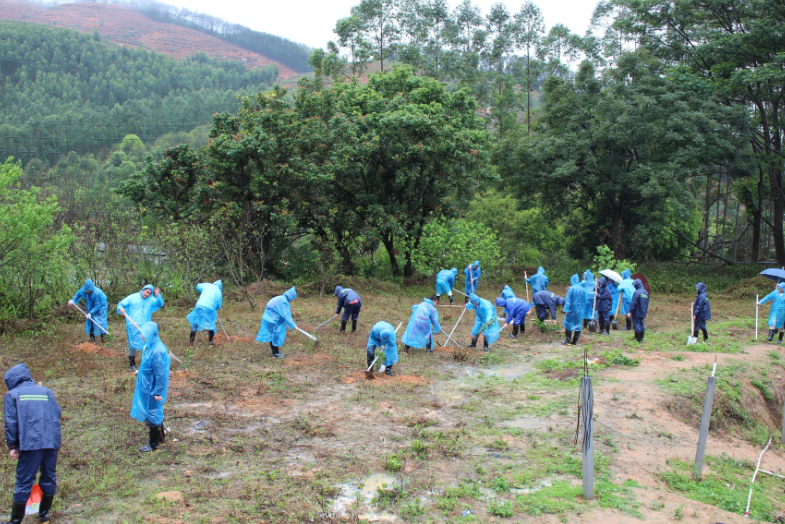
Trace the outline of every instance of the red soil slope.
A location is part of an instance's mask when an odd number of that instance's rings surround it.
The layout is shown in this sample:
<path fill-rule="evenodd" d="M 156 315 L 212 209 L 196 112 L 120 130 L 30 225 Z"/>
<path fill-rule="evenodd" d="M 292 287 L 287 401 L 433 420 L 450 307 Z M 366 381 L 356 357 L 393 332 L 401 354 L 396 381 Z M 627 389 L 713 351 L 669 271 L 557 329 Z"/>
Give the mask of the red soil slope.
<path fill-rule="evenodd" d="M 299 74 L 283 65 L 263 56 L 234 45 L 212 36 L 180 26 L 155 22 L 129 7 L 109 4 L 65 4 L 44 8 L 17 0 L 0 0 L 0 19 L 16 20 L 57 26 L 91 34 L 97 29 L 103 38 L 117 44 L 135 47 L 141 45 L 148 49 L 178 58 L 183 58 L 201 51 L 214 58 L 241 60 L 250 68 L 277 63 L 279 71 L 279 79 L 284 80 Z"/>

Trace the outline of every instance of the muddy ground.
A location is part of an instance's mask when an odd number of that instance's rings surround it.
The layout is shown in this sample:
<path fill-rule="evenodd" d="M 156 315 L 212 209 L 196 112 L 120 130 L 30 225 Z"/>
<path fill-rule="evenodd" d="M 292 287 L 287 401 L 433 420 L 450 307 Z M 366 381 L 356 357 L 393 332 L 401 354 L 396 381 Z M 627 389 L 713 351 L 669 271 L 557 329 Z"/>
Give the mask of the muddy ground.
<path fill-rule="evenodd" d="M 465 522 L 750 522 L 743 515 L 755 462 L 770 436 L 774 441 L 761 462 L 764 469 L 785 474 L 785 455 L 779 443 L 785 369 L 781 346 L 754 340 L 754 306 L 732 297 L 712 296 L 711 343 L 687 346 L 690 296 L 653 296 L 645 343 L 637 345 L 628 331 L 612 331 L 610 336 L 583 335 L 577 347 L 562 347 L 558 331 L 540 332 L 530 319 L 525 336 L 500 339 L 488 353 L 441 348 L 432 353 L 412 349 L 395 367 L 396 376 L 367 380 L 363 371 L 368 330 L 379 319 L 398 325 L 427 289 L 409 288 L 400 294 L 362 292 L 364 303 L 357 334 L 338 334 L 338 318 L 316 331 L 321 347 L 289 331 L 282 361 L 271 358 L 269 346 L 253 342 L 265 298 L 259 297 L 256 312 L 245 302 L 227 303 L 219 313 L 231 338 L 211 347 L 201 334 L 194 349 L 188 348 L 187 309 L 168 306 L 155 315 L 164 342 L 184 363 L 173 370 L 165 412 L 171 432 L 167 443 L 155 454 L 137 452 L 146 440 L 146 429 L 128 417 L 135 379 L 126 369 L 124 325 L 112 315 L 110 341 L 105 348 L 86 345 L 79 320 L 47 325 L 43 330 L 0 337 L 2 369 L 21 361 L 30 367 L 35 378 L 54 390 L 63 409 L 63 446 L 58 467 L 59 490 L 52 522 L 138 523 Z M 574 443 L 583 352 L 588 353 L 594 388 L 596 499 L 586 502 L 581 493 L 580 449 Z M 691 482 L 703 390 L 716 357 L 720 388 L 702 483 Z M 780 522 L 785 514 L 785 479 L 761 474 L 752 500 L 752 521 Z M 305 296 L 293 302 L 294 316 L 302 328 L 311 329 L 334 314 L 334 297 Z M 0 460 L 0 504 L 10 508 L 15 463 L 4 454 Z M 459 343 L 467 343 L 474 316 L 468 311 L 454 333 Z M 444 330 L 451 331 L 462 309 L 439 307 Z M 491 286 L 480 293 L 493 299 Z"/>

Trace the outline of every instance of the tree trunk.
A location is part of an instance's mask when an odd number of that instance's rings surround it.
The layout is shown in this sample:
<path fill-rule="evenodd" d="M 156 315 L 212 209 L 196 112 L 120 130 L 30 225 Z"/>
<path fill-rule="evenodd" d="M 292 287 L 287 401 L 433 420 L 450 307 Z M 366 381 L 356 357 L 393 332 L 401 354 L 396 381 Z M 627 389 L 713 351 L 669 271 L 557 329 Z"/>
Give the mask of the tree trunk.
<path fill-rule="evenodd" d="M 782 180 L 782 173 L 780 165 L 775 164 L 769 167 L 769 177 L 771 188 L 773 208 L 773 212 L 771 216 L 771 221 L 773 226 L 772 231 L 776 258 L 779 265 L 785 265 L 785 239 L 783 236 L 783 203 Z"/>
<path fill-rule="evenodd" d="M 623 209 L 619 209 L 616 213 L 613 228 L 612 237 L 614 256 L 618 261 L 624 259 L 624 249 L 623 236 L 624 232 L 623 223 Z"/>
<path fill-rule="evenodd" d="M 750 262 L 757 263 L 760 255 L 760 247 L 761 233 L 763 202 L 763 188 L 764 184 L 763 171 L 761 167 L 758 167 L 759 177 L 757 185 L 757 201 L 754 207 L 753 216 L 753 224 L 751 252 Z"/>
<path fill-rule="evenodd" d="M 396 251 L 393 239 L 388 237 L 382 238 L 382 242 L 385 247 L 389 257 L 391 266 L 391 269 L 393 277 L 397 277 L 400 276 L 400 270 L 396 256 Z"/>

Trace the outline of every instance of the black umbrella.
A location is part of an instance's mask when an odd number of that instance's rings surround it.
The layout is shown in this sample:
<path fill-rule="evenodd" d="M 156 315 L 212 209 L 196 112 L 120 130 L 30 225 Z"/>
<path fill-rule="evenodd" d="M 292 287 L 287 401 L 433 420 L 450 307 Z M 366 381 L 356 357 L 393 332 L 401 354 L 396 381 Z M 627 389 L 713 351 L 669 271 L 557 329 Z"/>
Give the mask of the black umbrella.
<path fill-rule="evenodd" d="M 781 282 L 785 282 L 785 269 L 770 268 L 772 269 L 766 269 L 759 274 L 778 283 Z"/>

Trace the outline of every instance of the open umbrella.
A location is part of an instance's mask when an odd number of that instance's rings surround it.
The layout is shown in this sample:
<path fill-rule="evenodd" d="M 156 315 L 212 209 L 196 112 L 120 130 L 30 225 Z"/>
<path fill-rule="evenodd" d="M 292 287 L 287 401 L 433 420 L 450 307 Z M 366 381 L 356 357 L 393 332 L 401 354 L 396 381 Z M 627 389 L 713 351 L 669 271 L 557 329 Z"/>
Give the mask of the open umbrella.
<path fill-rule="evenodd" d="M 635 274 L 631 276 L 632 280 L 636 280 L 637 279 L 641 280 L 642 283 L 645 290 L 649 293 L 651 292 L 649 284 L 647 278 L 641 273 L 635 273 Z"/>
<path fill-rule="evenodd" d="M 770 268 L 763 271 L 759 274 L 774 281 L 778 283 L 785 281 L 785 268 L 781 269 L 774 268 Z"/>
<path fill-rule="evenodd" d="M 600 270 L 600 275 L 604 276 L 619 285 L 624 279 L 616 272 L 610 269 Z"/>

